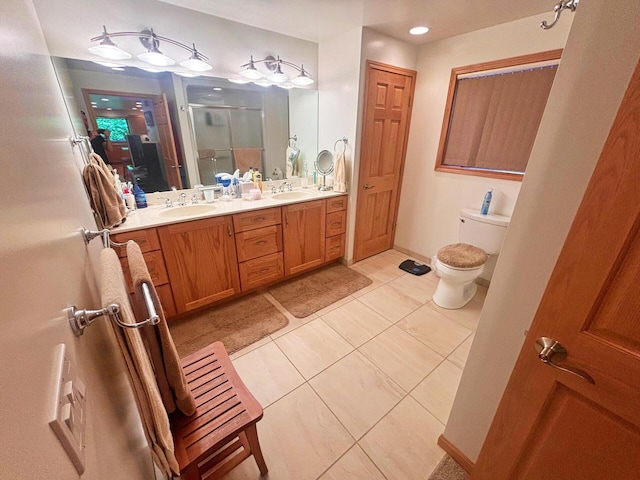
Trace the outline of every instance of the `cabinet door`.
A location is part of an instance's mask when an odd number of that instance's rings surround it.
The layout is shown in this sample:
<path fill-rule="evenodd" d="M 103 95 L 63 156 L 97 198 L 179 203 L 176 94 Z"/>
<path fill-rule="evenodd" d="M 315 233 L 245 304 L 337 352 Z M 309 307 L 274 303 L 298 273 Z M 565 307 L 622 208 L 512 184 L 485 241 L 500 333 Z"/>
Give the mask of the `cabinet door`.
<path fill-rule="evenodd" d="M 325 200 L 317 200 L 283 207 L 283 235 L 285 266 L 285 275 L 290 275 L 314 268 L 324 263 L 325 237 Z"/>
<path fill-rule="evenodd" d="M 232 216 L 225 216 L 196 221 L 173 224 L 158 229 L 170 282 L 172 286 L 176 308 L 179 313 L 195 309 L 200 307 L 234 295 L 240 291 Z"/>

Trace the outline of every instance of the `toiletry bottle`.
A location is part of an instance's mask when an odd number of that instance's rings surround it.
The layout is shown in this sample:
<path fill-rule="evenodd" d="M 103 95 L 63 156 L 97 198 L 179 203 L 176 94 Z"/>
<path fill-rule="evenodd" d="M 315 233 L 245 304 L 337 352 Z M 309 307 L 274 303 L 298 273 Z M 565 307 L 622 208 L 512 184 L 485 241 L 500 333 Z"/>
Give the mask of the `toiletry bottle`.
<path fill-rule="evenodd" d="M 127 209 L 131 210 L 135 210 L 136 206 L 136 202 L 134 196 L 127 187 L 123 187 L 123 190 L 124 194 L 123 194 L 125 202 Z"/>
<path fill-rule="evenodd" d="M 261 192 L 263 191 L 262 176 L 260 172 L 256 170 L 255 173 L 254 178 L 254 182 L 256 185 L 256 186 L 260 191 Z"/>
<path fill-rule="evenodd" d="M 303 176 L 301 179 L 301 184 L 302 188 L 307 188 L 308 186 L 308 170 L 306 162 L 304 165 L 304 171 Z"/>
<path fill-rule="evenodd" d="M 492 190 L 494 189 L 489 189 L 485 194 L 480 213 L 483 215 L 487 215 L 489 210 L 490 205 L 492 198 Z"/>
<path fill-rule="evenodd" d="M 133 192 L 135 199 L 136 206 L 138 209 L 147 207 L 147 203 L 146 196 L 145 192 L 140 188 L 138 184 L 136 184 L 133 188 Z"/>

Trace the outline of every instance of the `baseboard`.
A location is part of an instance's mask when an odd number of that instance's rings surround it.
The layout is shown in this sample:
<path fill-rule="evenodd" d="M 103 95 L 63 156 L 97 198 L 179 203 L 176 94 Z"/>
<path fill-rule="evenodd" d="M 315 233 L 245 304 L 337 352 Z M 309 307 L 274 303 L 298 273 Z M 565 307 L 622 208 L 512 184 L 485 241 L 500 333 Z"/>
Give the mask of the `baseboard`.
<path fill-rule="evenodd" d="M 418 253 L 397 245 L 393 245 L 393 249 L 406 254 L 411 257 L 418 260 L 427 265 L 431 265 L 431 258 L 425 256 Z"/>
<path fill-rule="evenodd" d="M 472 474 L 475 464 L 464 454 L 456 447 L 451 443 L 442 435 L 440 435 L 436 443 L 448 454 L 470 475 Z"/>

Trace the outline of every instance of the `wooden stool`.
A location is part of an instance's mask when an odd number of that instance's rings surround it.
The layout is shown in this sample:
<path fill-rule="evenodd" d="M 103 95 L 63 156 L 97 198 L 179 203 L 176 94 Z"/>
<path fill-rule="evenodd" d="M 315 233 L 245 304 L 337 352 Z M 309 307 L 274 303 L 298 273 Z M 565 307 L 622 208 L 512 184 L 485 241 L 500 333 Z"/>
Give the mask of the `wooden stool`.
<path fill-rule="evenodd" d="M 193 416 L 187 417 L 179 413 L 172 416 L 171 425 L 175 447 L 175 454 L 180 467 L 183 480 L 199 480 L 205 475 L 210 475 L 208 479 L 219 479 L 252 454 L 263 476 L 268 472 L 260 447 L 255 424 L 263 417 L 263 411 L 261 406 L 244 385 L 234 368 L 222 343 L 216 342 L 181 360 L 188 385 L 196 401 L 197 410 Z"/>

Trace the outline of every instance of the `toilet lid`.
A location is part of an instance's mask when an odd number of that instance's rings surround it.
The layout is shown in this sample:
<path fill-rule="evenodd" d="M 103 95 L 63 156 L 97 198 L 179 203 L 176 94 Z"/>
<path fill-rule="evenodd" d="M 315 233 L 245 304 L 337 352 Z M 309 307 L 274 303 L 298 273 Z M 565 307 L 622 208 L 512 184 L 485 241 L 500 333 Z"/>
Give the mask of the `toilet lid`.
<path fill-rule="evenodd" d="M 455 244 L 451 244 L 441 248 L 438 252 L 437 255 L 438 260 L 444 264 L 456 268 L 473 268 L 481 266 L 487 261 L 488 255 L 480 248 L 464 243 L 459 243 Z"/>

